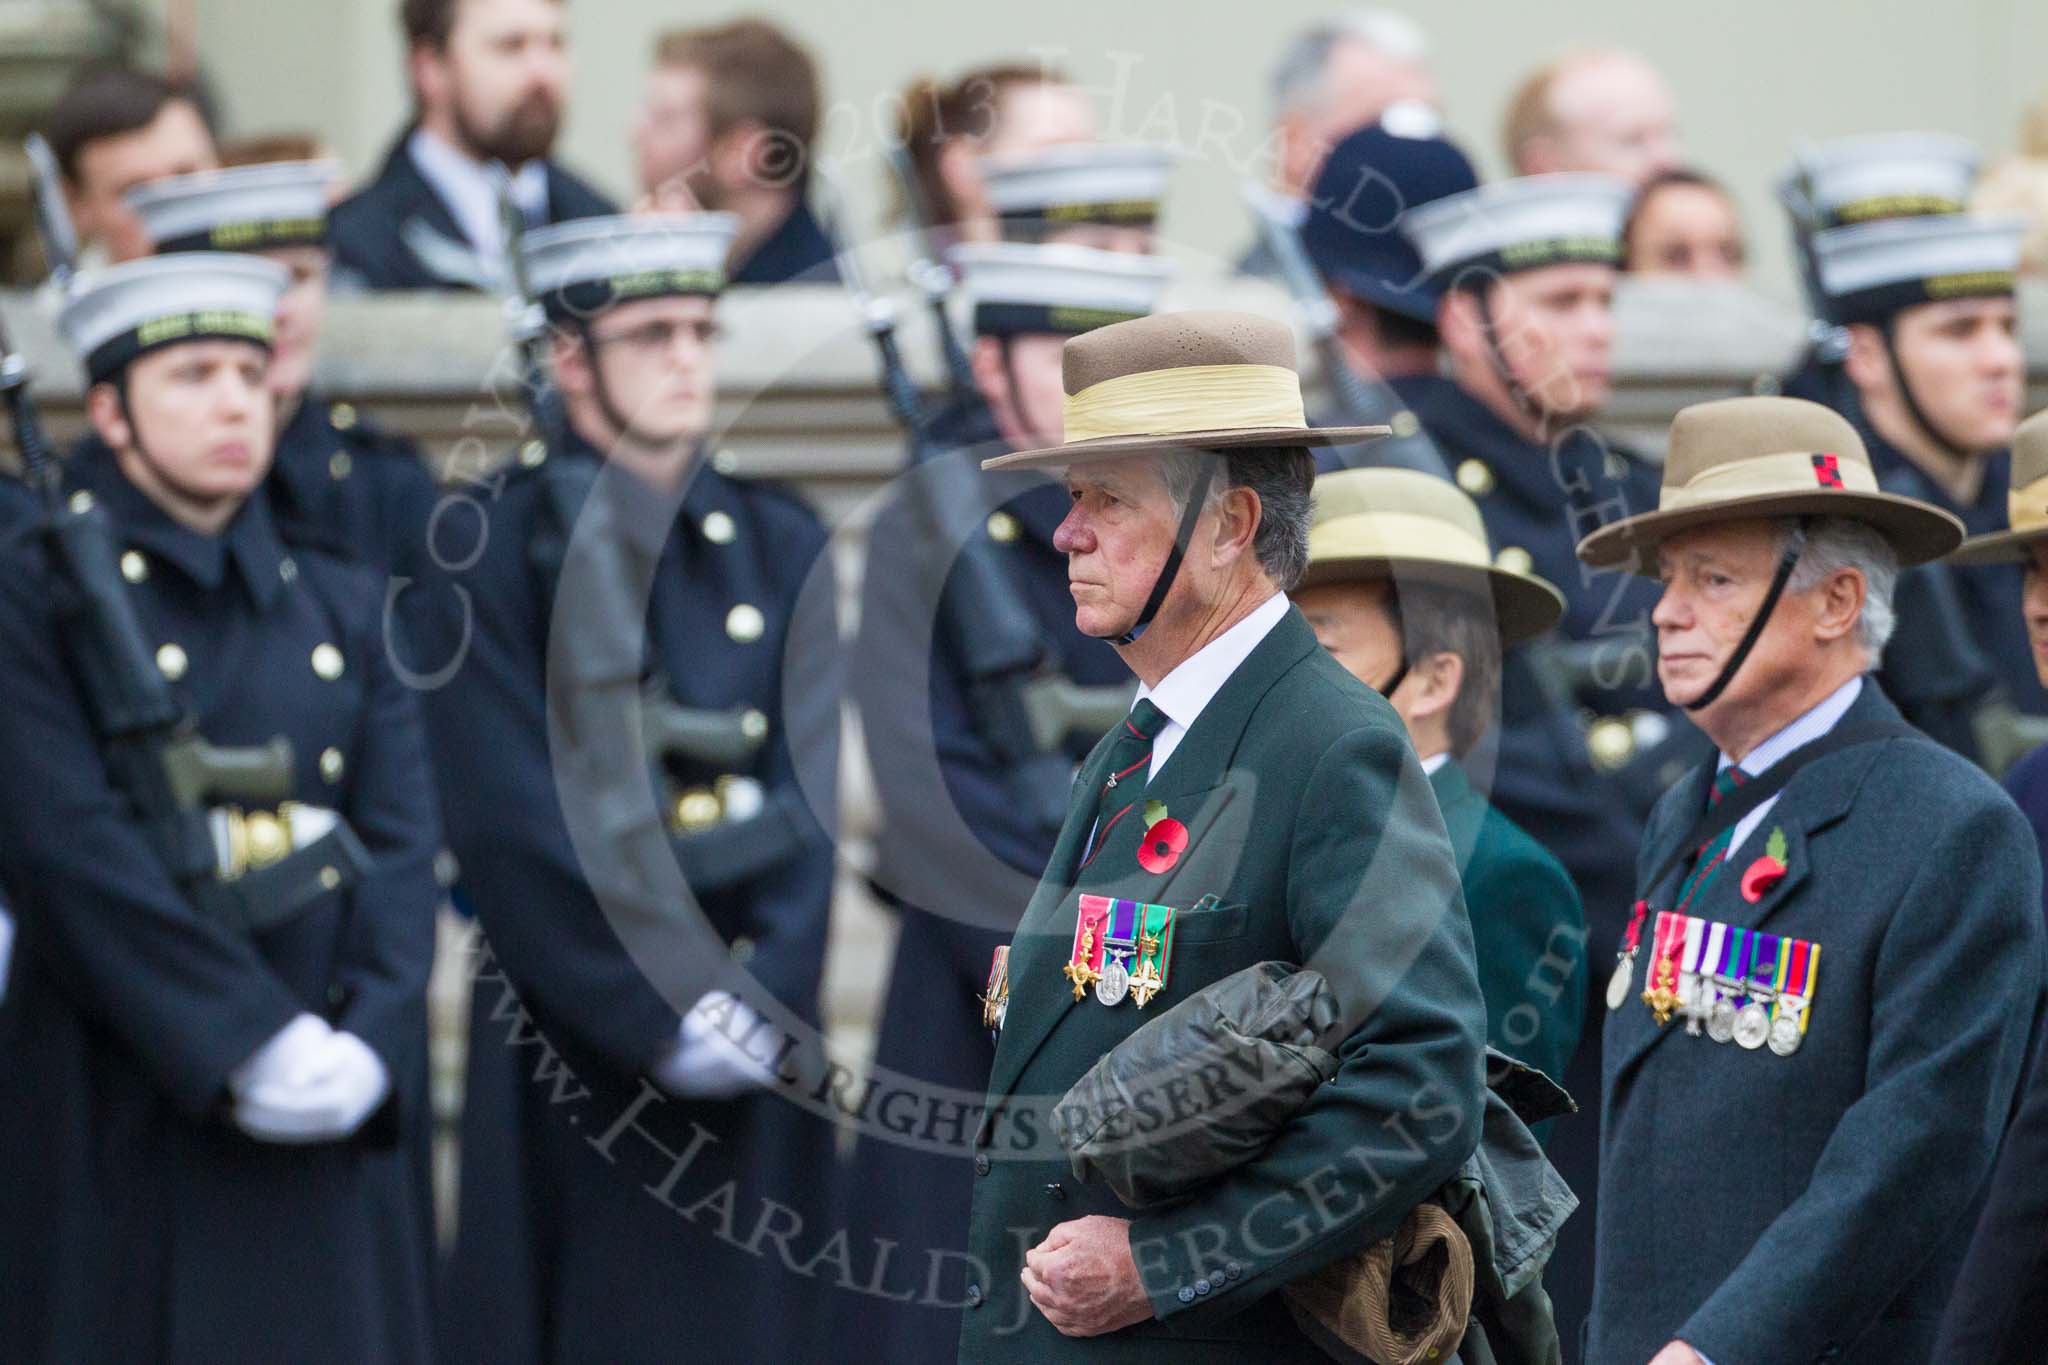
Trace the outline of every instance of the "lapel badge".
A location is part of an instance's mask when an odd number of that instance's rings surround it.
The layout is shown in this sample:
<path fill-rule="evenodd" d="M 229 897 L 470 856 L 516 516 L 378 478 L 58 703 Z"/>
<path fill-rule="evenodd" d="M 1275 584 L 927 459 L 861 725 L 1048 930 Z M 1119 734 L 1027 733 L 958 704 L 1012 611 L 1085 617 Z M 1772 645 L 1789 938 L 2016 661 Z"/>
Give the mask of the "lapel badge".
<path fill-rule="evenodd" d="M 1767 841 L 1766 852 L 1751 863 L 1742 874 L 1740 888 L 1744 901 L 1756 905 L 1787 873 L 1787 841 L 1782 827 L 1773 827 Z"/>

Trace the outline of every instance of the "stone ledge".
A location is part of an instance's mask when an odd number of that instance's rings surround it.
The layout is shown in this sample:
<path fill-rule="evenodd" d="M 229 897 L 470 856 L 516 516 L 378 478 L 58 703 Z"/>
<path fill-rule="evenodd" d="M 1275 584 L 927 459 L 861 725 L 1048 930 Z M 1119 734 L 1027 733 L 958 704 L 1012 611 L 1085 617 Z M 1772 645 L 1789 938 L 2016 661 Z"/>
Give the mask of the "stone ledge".
<path fill-rule="evenodd" d="M 831 512 L 844 512 L 901 465 L 902 443 L 877 389 L 874 356 L 849 297 L 834 287 L 788 286 L 770 290 L 734 290 L 722 304 L 719 437 L 743 473 L 791 480 Z M 503 313 L 495 299 L 437 294 L 393 294 L 332 300 L 318 377 L 323 393 L 371 411 L 387 425 L 415 436 L 444 464 L 465 438 L 502 451 L 517 421 L 516 354 L 504 340 Z M 1618 293 L 1615 394 L 1602 423 L 1655 451 L 1671 414 L 1686 403 L 1751 391 L 1757 379 L 1789 370 L 1804 346 L 1805 323 L 1795 309 L 1737 288 L 1696 286 L 1682 281 L 1630 280 Z M 79 366 L 59 342 L 41 297 L 15 291 L 0 293 L 0 313 L 32 362 L 36 391 L 55 434 L 65 439 L 79 428 Z M 1286 317 L 1287 299 L 1268 284 L 1233 279 L 1186 282 L 1170 292 L 1169 307 L 1242 307 Z M 2028 282 L 2023 312 L 2029 354 L 2037 358 L 2028 407 L 2048 405 L 2048 286 Z M 919 382 L 936 387 L 941 376 L 929 318 L 922 308 L 904 307 L 900 327 L 903 351 Z M 1320 378 L 1310 374 L 1311 407 Z"/>

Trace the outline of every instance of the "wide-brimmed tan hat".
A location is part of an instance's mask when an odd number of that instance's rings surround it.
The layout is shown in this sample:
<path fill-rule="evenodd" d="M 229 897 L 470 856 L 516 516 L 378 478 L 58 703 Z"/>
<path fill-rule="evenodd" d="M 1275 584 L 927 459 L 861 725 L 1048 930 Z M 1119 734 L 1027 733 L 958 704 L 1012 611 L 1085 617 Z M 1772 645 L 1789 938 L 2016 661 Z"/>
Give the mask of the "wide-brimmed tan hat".
<path fill-rule="evenodd" d="M 1968 538 L 1950 558 L 1952 563 L 1971 564 L 2029 560 L 2033 544 L 2048 540 L 2048 410 L 2022 421 L 2013 440 L 2008 499 L 2009 530 Z"/>
<path fill-rule="evenodd" d="M 1700 403 L 1682 409 L 1673 420 L 1657 510 L 1621 519 L 1586 536 L 1577 547 L 1578 558 L 1595 567 L 1624 566 L 1639 574 L 1654 575 L 1656 546 L 1676 534 L 1703 525 L 1761 518 L 1833 516 L 1864 522 L 1883 534 L 1906 566 L 1948 555 L 1963 537 L 1961 521 L 1926 502 L 1880 491 L 1863 442 L 1852 425 L 1834 411 L 1808 400 L 1778 397 L 1745 397 Z"/>
<path fill-rule="evenodd" d="M 1309 564 L 1300 587 L 1368 579 L 1423 580 L 1491 599 L 1496 622 L 1504 643 L 1515 643 L 1546 632 L 1561 619 L 1566 604 L 1560 590 L 1541 578 L 1499 567 L 1493 561 L 1480 512 L 1473 500 L 1450 482 L 1417 471 L 1397 469 L 1354 469 L 1323 474 L 1314 485 L 1315 507 L 1309 542 Z"/>
<path fill-rule="evenodd" d="M 1388 426 L 1310 428 L 1305 420 L 1293 333 L 1286 325 L 1256 314 L 1213 309 L 1159 314 L 1106 326 L 1068 340 L 1063 347 L 1064 441 L 1059 445 L 984 460 L 984 469 L 1061 467 L 1150 451 L 1178 449 L 1226 450 L 1243 447 L 1348 445 L 1389 435 Z"/>

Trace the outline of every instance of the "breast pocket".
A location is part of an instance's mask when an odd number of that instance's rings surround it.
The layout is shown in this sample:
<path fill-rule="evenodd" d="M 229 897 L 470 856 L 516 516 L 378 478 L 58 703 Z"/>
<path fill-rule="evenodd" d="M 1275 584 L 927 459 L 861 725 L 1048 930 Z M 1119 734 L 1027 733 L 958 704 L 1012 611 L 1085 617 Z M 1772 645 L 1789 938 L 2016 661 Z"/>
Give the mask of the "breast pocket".
<path fill-rule="evenodd" d="M 1173 939 L 1175 951 L 1183 947 L 1221 943 L 1244 938 L 1249 922 L 1249 907 L 1245 905 L 1198 905 L 1194 908 L 1176 913 Z"/>

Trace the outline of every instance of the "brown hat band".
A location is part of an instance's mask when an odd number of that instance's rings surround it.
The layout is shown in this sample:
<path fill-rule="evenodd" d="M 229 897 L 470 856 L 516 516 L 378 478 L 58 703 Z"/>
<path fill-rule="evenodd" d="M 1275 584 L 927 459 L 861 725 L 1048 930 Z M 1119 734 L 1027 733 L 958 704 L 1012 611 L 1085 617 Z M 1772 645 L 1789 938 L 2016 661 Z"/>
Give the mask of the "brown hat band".
<path fill-rule="evenodd" d="M 1705 506 L 1747 497 L 1797 493 L 1819 488 L 1864 493 L 1879 493 L 1878 482 L 1867 463 L 1823 453 L 1789 452 L 1750 457 L 1703 469 L 1681 486 L 1667 486 L 1660 492 L 1659 511 L 1670 511 Z"/>
<path fill-rule="evenodd" d="M 1064 439 L 1068 443 L 1106 437 L 1168 435 L 1215 430 L 1307 427 L 1297 374 L 1287 366 L 1239 363 L 1187 366 L 1141 371 L 1103 380 L 1064 398 Z"/>

